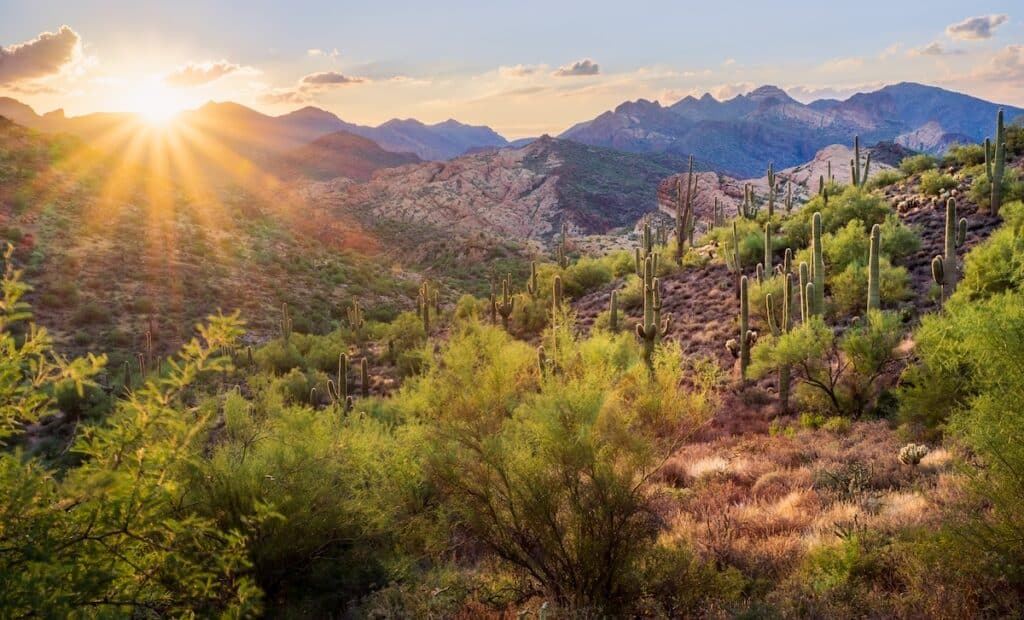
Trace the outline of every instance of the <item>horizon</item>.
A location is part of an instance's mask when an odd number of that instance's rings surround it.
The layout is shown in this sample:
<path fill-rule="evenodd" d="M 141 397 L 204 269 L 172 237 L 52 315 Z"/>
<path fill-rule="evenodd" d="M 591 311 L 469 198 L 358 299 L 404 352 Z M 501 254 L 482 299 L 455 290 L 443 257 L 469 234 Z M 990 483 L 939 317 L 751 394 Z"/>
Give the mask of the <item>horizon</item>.
<path fill-rule="evenodd" d="M 244 11 L 189 1 L 170 7 L 117 0 L 100 11 L 98 2 L 16 2 L 0 7 L 0 93 L 32 106 L 39 114 L 62 108 L 69 117 L 102 112 L 137 112 L 159 119 L 214 101 L 232 101 L 274 117 L 309 105 L 328 111 L 347 122 L 375 126 L 397 117 L 435 124 L 452 118 L 469 125 L 486 125 L 510 140 L 547 134 L 556 135 L 623 102 L 644 99 L 668 105 L 685 97 L 709 93 L 721 102 L 765 84 L 776 85 L 799 102 L 840 98 L 905 81 L 927 84 L 1006 105 L 1024 107 L 1024 26 L 1007 2 L 986 2 L 967 9 L 954 2 L 935 3 L 923 17 L 915 8 L 874 3 L 826 8 L 797 2 L 781 9 L 750 7 L 738 18 L 728 8 L 645 5 L 637 10 L 653 17 L 641 29 L 622 27 L 621 13 L 598 6 L 475 7 L 451 2 L 437 11 L 407 4 L 384 10 L 311 1 L 286 9 L 262 2 Z M 861 29 L 862 15 L 879 13 L 886 11 L 879 28 Z M 804 28 L 802 23 L 828 24 L 828 28 Z M 703 28 L 699 24 L 728 24 L 722 28 Z M 720 48 L 723 31 L 730 45 Z"/>

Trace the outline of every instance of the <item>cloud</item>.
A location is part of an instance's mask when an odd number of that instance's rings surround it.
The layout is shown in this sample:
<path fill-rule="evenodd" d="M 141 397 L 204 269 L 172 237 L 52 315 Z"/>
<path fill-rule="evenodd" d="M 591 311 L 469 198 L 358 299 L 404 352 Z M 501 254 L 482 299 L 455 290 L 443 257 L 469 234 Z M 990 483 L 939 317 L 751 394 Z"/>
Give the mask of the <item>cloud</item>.
<path fill-rule="evenodd" d="M 727 59 L 723 61 L 722 65 L 727 66 L 731 66 L 735 64 L 736 64 L 736 60 L 733 58 L 727 58 Z"/>
<path fill-rule="evenodd" d="M 1008 17 L 1004 14 L 992 15 L 972 17 L 966 19 L 958 23 L 947 26 L 945 31 L 948 36 L 954 39 L 967 40 L 981 40 L 991 38 L 993 30 L 1007 21 Z"/>
<path fill-rule="evenodd" d="M 330 89 L 353 84 L 359 84 L 368 81 L 366 78 L 348 76 L 332 71 L 308 74 L 302 77 L 294 88 L 275 89 L 261 96 L 261 101 L 270 104 L 295 103 L 308 103 L 314 100 L 319 93 Z"/>
<path fill-rule="evenodd" d="M 228 75 L 241 72 L 254 73 L 254 69 L 231 63 L 226 60 L 219 61 L 191 62 L 179 67 L 170 73 L 164 76 L 163 81 L 169 85 L 181 87 L 189 87 L 203 85 L 214 81 Z"/>
<path fill-rule="evenodd" d="M 361 78 L 347 76 L 337 72 L 331 71 L 319 72 L 306 75 L 300 79 L 300 85 L 319 87 L 330 87 L 348 84 L 355 84 L 364 82 L 365 80 Z"/>
<path fill-rule="evenodd" d="M 535 65 L 530 65 L 519 64 L 511 66 L 499 66 L 498 71 L 499 75 L 503 77 L 508 77 L 517 78 L 524 77 L 538 73 L 541 68 Z"/>
<path fill-rule="evenodd" d="M 12 84 L 18 82 L 46 77 L 57 73 L 75 60 L 80 51 L 81 40 L 79 35 L 68 26 L 64 25 L 56 33 L 44 32 L 31 41 L 7 47 L 0 47 L 0 84 Z"/>
<path fill-rule="evenodd" d="M 886 81 L 880 81 L 849 85 L 829 85 L 819 86 L 799 85 L 787 86 L 783 89 L 794 99 L 807 103 L 820 99 L 838 99 L 843 100 L 856 93 L 869 92 L 876 90 L 886 85 Z"/>
<path fill-rule="evenodd" d="M 900 50 L 902 46 L 901 42 L 896 42 L 882 50 L 879 54 L 878 58 L 881 60 L 886 60 L 896 55 Z"/>
<path fill-rule="evenodd" d="M 983 65 L 975 69 L 973 77 L 989 81 L 996 81 L 1008 84 L 1024 85 L 1024 45 L 1008 45 L 995 54 Z"/>
<path fill-rule="evenodd" d="M 865 62 L 863 57 L 848 57 L 829 60 L 820 66 L 821 70 L 828 72 L 843 72 L 858 69 L 864 66 Z"/>
<path fill-rule="evenodd" d="M 586 58 L 565 66 L 561 67 L 552 74 L 557 77 L 566 77 L 587 76 L 598 75 L 600 72 L 599 65 L 589 58 Z"/>
<path fill-rule="evenodd" d="M 956 49 L 946 49 L 939 41 L 934 41 L 926 45 L 921 47 L 908 50 L 907 54 L 909 57 L 932 56 L 938 56 L 961 55 L 965 54 L 964 50 Z"/>
<path fill-rule="evenodd" d="M 312 48 L 307 50 L 307 55 L 311 57 L 318 57 L 327 56 L 331 58 L 339 58 L 339 51 L 335 48 L 328 52 L 322 49 L 316 48 Z"/>

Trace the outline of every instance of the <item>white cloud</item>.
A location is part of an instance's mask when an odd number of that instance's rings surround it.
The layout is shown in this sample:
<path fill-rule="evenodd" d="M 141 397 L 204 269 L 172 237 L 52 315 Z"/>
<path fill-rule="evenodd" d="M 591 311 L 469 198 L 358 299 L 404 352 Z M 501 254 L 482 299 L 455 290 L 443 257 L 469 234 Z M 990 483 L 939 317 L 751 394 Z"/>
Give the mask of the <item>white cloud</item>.
<path fill-rule="evenodd" d="M 599 65 L 589 58 L 586 58 L 561 67 L 552 74 L 557 77 L 565 77 L 588 76 L 598 75 L 600 71 Z"/>
<path fill-rule="evenodd" d="M 256 74 L 257 70 L 223 60 L 218 61 L 190 62 L 177 68 L 163 78 L 166 83 L 174 86 L 185 87 L 197 86 L 207 84 L 228 75 L 239 73 Z"/>
<path fill-rule="evenodd" d="M 951 38 L 963 40 L 980 40 L 992 38 L 992 32 L 999 26 L 1007 21 L 1008 17 L 1004 14 L 971 17 L 966 19 L 958 23 L 947 26 L 946 33 Z"/>
<path fill-rule="evenodd" d="M 965 52 L 959 49 L 946 49 L 941 42 L 934 41 L 924 46 L 908 50 L 907 54 L 909 57 L 936 56 L 963 55 Z"/>

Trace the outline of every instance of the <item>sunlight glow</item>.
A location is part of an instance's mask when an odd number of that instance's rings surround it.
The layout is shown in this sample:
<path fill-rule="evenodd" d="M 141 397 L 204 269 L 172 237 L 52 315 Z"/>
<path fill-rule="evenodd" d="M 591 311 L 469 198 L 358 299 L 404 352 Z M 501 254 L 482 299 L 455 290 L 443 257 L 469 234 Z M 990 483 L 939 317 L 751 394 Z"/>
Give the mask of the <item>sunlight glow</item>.
<path fill-rule="evenodd" d="M 149 124 L 157 126 L 167 124 L 181 111 L 185 108 L 186 104 L 182 95 L 179 91 L 166 85 L 158 79 L 152 79 L 141 83 L 134 89 L 130 99 L 129 106 L 130 110 L 138 115 L 141 119 Z"/>

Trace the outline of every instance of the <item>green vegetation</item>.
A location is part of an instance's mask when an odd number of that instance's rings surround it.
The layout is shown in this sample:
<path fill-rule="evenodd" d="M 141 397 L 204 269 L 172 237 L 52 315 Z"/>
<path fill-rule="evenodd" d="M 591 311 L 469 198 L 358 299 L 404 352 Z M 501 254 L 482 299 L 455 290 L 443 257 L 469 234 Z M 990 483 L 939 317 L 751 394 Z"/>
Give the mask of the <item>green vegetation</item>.
<path fill-rule="evenodd" d="M 901 171 L 907 175 L 918 174 L 934 169 L 938 161 L 933 157 L 926 154 L 919 154 L 904 158 L 901 162 L 899 167 Z"/>

